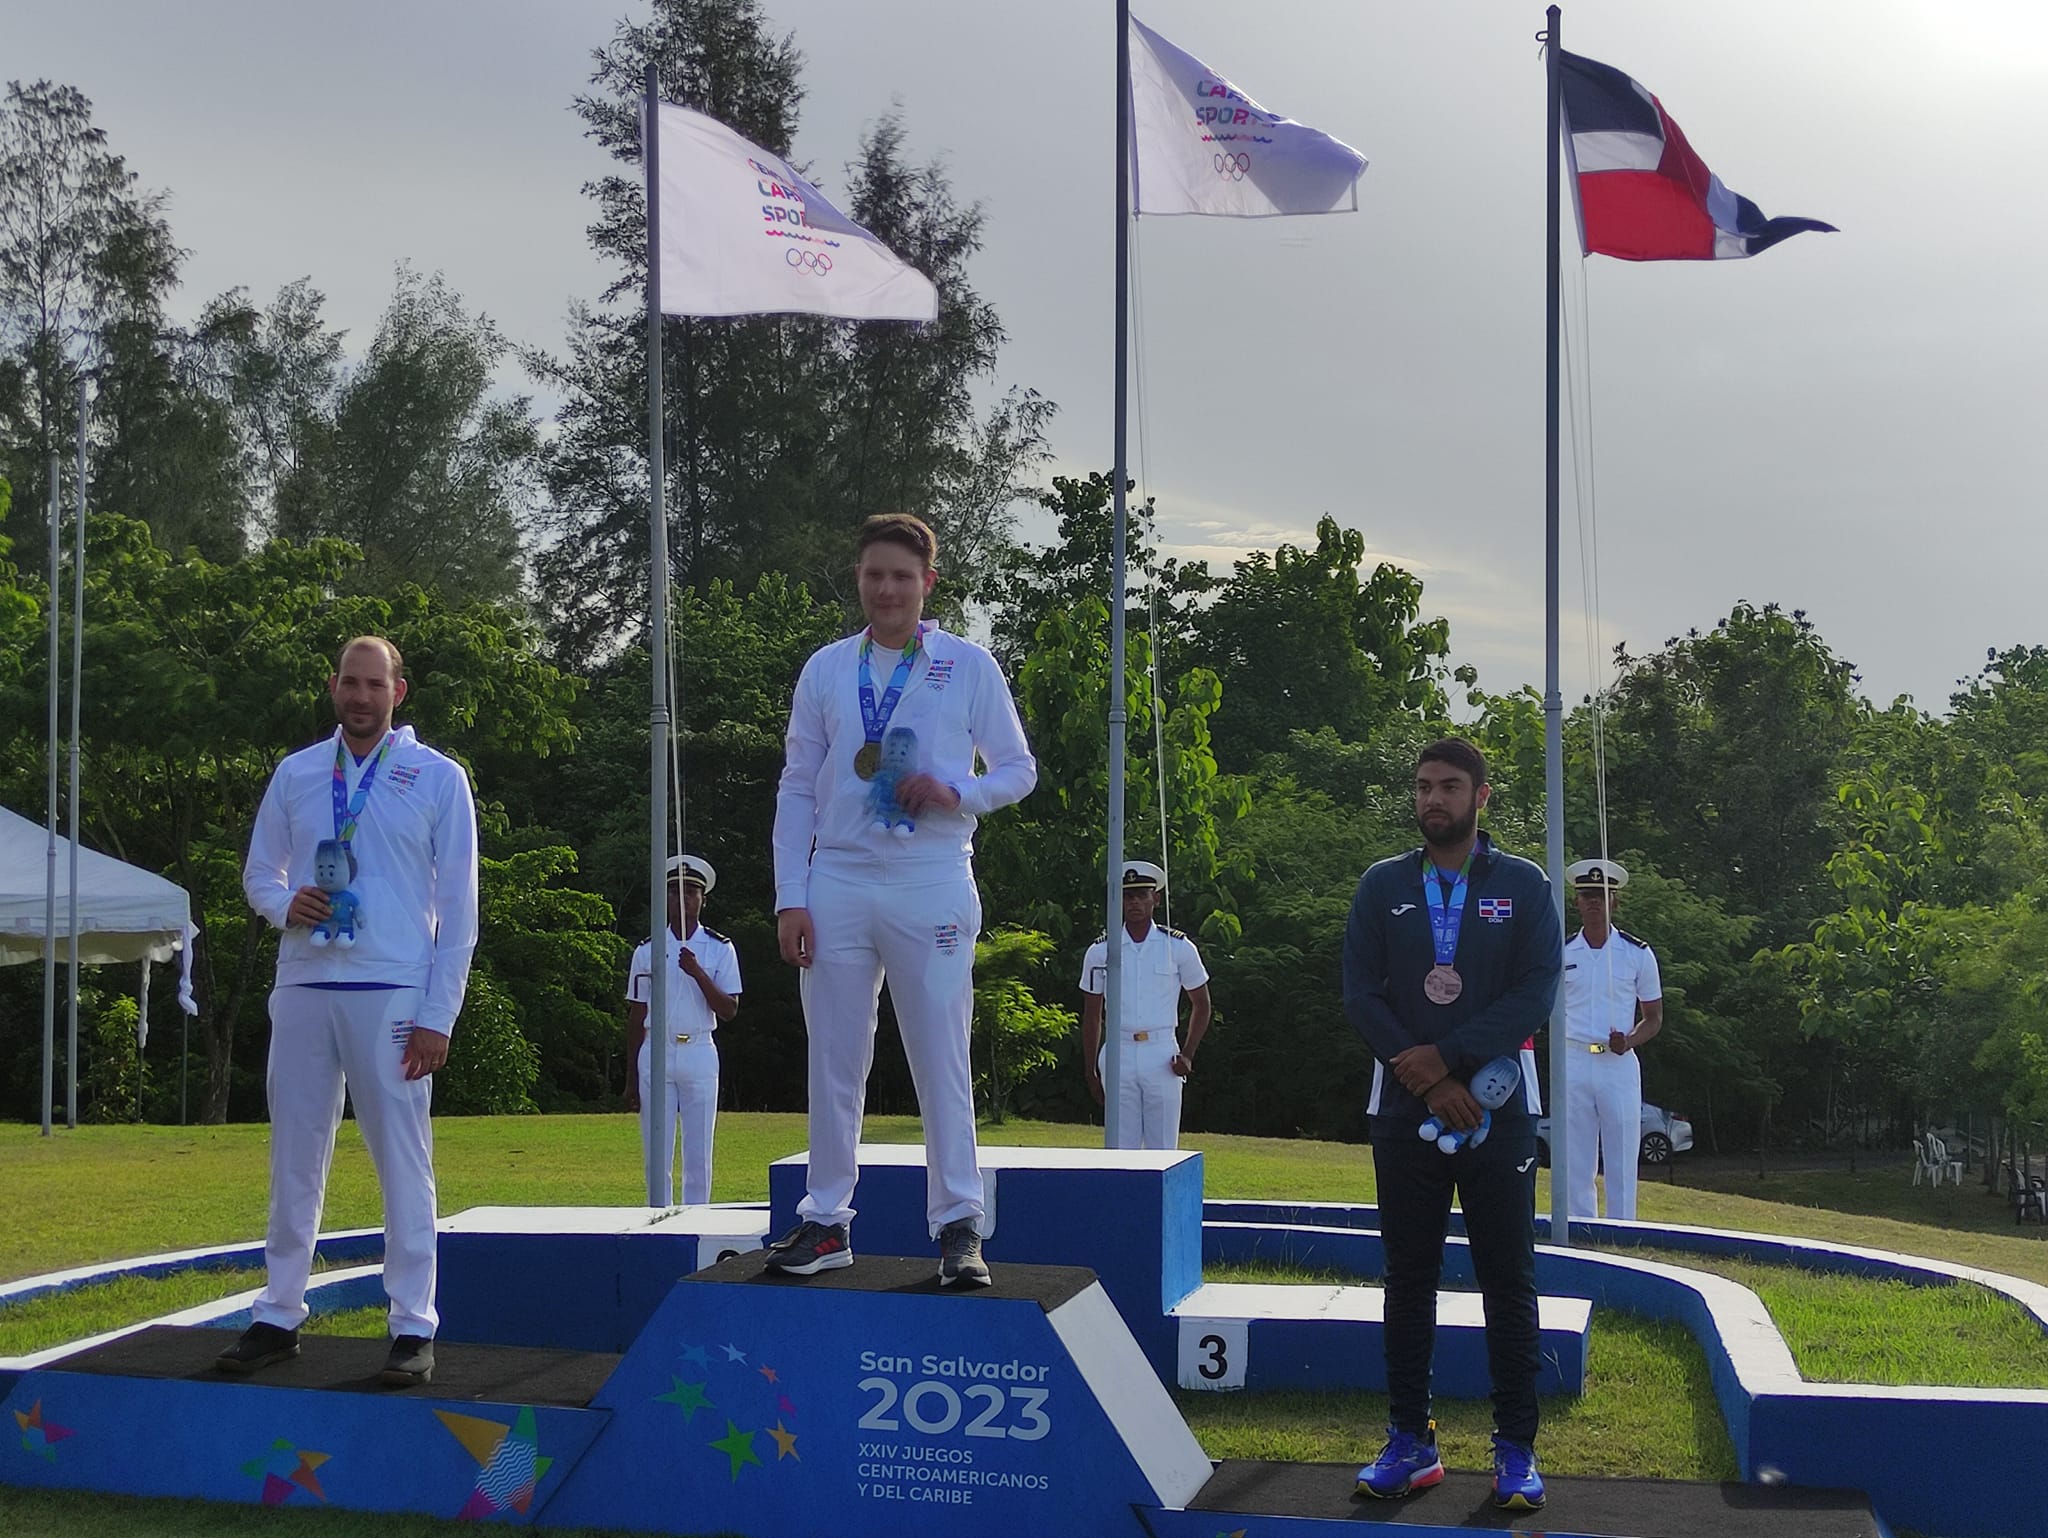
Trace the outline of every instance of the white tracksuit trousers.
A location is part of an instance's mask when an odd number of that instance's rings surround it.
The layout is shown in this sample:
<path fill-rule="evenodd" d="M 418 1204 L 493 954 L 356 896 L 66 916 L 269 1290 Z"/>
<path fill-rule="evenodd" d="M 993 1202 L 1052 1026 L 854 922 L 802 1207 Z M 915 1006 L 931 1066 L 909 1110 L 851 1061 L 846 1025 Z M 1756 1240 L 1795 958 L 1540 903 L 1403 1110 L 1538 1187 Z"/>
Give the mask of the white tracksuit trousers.
<path fill-rule="evenodd" d="M 250 1310 L 253 1320 L 295 1330 L 309 1314 L 304 1298 L 318 1234 L 328 1174 L 346 1095 L 379 1178 L 385 1217 L 384 1278 L 391 1334 L 432 1337 L 436 1332 L 436 1188 L 432 1160 L 431 1077 L 407 1082 L 402 1064 L 406 1041 L 425 995 L 422 988 L 346 991 L 286 985 L 273 990 L 269 1002 L 272 1030 L 267 1076 L 271 1181 L 265 1288 Z"/>
<path fill-rule="evenodd" d="M 1635 1053 L 1590 1052 L 1573 1042 L 1568 1090 L 1569 1133 L 1567 1154 L 1570 1181 L 1569 1202 L 1573 1216 L 1596 1217 L 1595 1160 L 1604 1165 L 1608 1218 L 1632 1221 L 1636 1215 L 1636 1187 L 1641 1138 L 1641 1068 Z"/>
<path fill-rule="evenodd" d="M 983 1217 L 983 1185 L 978 1159 L 969 1049 L 973 999 L 972 964 L 982 907 L 971 872 L 894 881 L 872 874 L 838 875 L 813 867 L 807 895 L 817 948 L 814 964 L 802 974 L 802 992 L 809 1042 L 809 1189 L 798 1216 L 827 1225 L 851 1222 L 867 1078 L 872 1064 L 881 983 L 886 976 L 926 1136 L 928 1226 L 932 1235 L 951 1221 Z"/>
<path fill-rule="evenodd" d="M 1170 1067 L 1179 1047 L 1173 1030 L 1154 1030 L 1142 1043 L 1126 1036 L 1121 1044 L 1120 1081 L 1118 1087 L 1119 1120 L 1117 1148 L 1176 1151 L 1185 1083 Z M 1098 1071 L 1107 1078 L 1107 1047 L 1098 1052 Z"/>
<path fill-rule="evenodd" d="M 673 1164 L 678 1136 L 681 1142 L 683 1205 L 700 1205 L 710 1202 L 720 1063 L 712 1032 L 692 1033 L 690 1042 L 669 1041 L 667 1059 L 669 1130 L 665 1140 L 668 1157 L 661 1161 L 657 1206 L 674 1204 Z M 641 1101 L 640 1116 L 644 1154 L 655 1136 L 651 1126 L 650 1041 L 643 1041 L 638 1066 Z"/>

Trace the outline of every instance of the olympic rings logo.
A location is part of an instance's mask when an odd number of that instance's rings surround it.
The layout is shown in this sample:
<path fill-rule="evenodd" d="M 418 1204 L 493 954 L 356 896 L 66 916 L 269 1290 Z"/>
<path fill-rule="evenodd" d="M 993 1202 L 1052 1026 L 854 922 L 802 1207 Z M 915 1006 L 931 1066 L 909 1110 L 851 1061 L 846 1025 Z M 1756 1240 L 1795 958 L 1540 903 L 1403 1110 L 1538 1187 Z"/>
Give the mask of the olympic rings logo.
<path fill-rule="evenodd" d="M 1214 168 L 1219 177 L 1225 177 L 1234 182 L 1242 182 L 1251 169 L 1251 155 L 1246 152 L 1219 153 L 1212 156 Z"/>
<path fill-rule="evenodd" d="M 791 247 L 786 250 L 785 259 L 792 268 L 822 276 L 832 271 L 833 264 L 830 256 L 820 253 L 815 253 Z"/>

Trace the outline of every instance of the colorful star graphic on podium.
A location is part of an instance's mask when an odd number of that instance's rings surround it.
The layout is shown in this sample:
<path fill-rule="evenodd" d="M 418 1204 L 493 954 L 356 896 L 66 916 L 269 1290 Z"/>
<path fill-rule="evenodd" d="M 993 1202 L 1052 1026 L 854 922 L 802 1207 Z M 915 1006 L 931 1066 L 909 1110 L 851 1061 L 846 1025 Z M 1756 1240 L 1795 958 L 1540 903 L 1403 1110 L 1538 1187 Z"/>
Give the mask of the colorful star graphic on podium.
<path fill-rule="evenodd" d="M 796 1450 L 797 1434 L 787 1430 L 780 1421 L 766 1433 L 774 1439 L 777 1445 L 777 1459 L 779 1463 L 785 1457 L 801 1458 Z"/>
<path fill-rule="evenodd" d="M 743 1364 L 746 1360 L 746 1353 L 730 1343 L 721 1347 L 725 1351 L 727 1363 L 739 1362 Z"/>
<path fill-rule="evenodd" d="M 708 1384 L 691 1382 L 672 1376 L 670 1392 L 655 1397 L 657 1402 L 673 1403 L 684 1413 L 686 1426 L 691 1422 L 697 1410 L 717 1408 L 703 1393 Z"/>
<path fill-rule="evenodd" d="M 21 1432 L 21 1445 L 23 1450 L 52 1462 L 56 1462 L 55 1444 L 72 1437 L 73 1431 L 45 1418 L 42 1409 L 42 1402 L 39 1398 L 27 1413 L 15 1410 L 14 1414 Z"/>
<path fill-rule="evenodd" d="M 273 1507 L 285 1504 L 296 1490 L 303 1490 L 324 1504 L 326 1498 L 316 1471 L 330 1459 L 330 1454 L 299 1448 L 287 1439 L 279 1438 L 273 1442 L 266 1453 L 239 1466 L 242 1475 L 262 1480 L 261 1500 L 264 1505 Z"/>
<path fill-rule="evenodd" d="M 761 1460 L 754 1451 L 753 1440 L 755 1433 L 740 1430 L 735 1423 L 728 1419 L 726 1437 L 707 1445 L 725 1453 L 730 1461 L 731 1480 L 736 1483 L 741 1466 L 749 1463 L 761 1467 Z"/>
<path fill-rule="evenodd" d="M 796 1408 L 787 1393 L 778 1396 L 777 1405 L 779 1411 L 785 1415 L 792 1415 L 796 1414 Z"/>
<path fill-rule="evenodd" d="M 769 1384 L 775 1384 L 779 1382 L 777 1371 L 773 1367 L 764 1365 L 757 1370 Z"/>
<path fill-rule="evenodd" d="M 524 1515 L 529 1513 L 537 1485 L 555 1460 L 538 1454 L 536 1420 L 533 1408 L 523 1406 L 512 1425 L 445 1411 L 434 1412 L 480 1466 L 476 1482 L 457 1520 L 483 1520 L 510 1509 Z"/>
<path fill-rule="evenodd" d="M 696 1345 L 685 1345 L 680 1352 L 680 1360 L 686 1363 L 695 1365 L 702 1369 L 708 1370 L 711 1361 L 704 1347 Z"/>

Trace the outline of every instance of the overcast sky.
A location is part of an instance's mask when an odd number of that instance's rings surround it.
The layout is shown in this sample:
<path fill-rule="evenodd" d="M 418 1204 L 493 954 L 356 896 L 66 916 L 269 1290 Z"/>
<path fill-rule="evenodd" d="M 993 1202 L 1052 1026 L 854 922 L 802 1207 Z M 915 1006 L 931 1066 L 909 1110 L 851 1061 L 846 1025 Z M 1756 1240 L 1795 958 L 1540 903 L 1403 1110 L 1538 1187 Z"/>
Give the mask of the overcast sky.
<path fill-rule="evenodd" d="M 1579 0 L 1564 15 L 1565 46 L 1630 73 L 1658 95 L 1710 168 L 1765 210 L 1837 223 L 1747 262 L 1641 264 L 1568 256 L 1566 278 L 1589 296 L 1602 639 L 1646 650 L 1747 598 L 1805 608 L 1879 701 L 1903 692 L 1936 709 L 1990 647 L 2044 641 L 2043 389 L 2048 212 L 2034 180 L 2048 150 L 2048 8 L 2030 0 L 1732 0 L 1687 6 Z M 1489 0 L 1143 0 L 1137 14 L 1272 108 L 1344 138 L 1371 157 L 1357 213 L 1304 220 L 1147 220 L 1139 232 L 1146 464 L 1170 549 L 1217 562 L 1312 533 L 1326 510 L 1425 579 L 1425 611 L 1452 619 L 1453 654 L 1496 690 L 1542 680 L 1543 85 L 1540 5 Z M 358 348 L 374 328 L 399 261 L 439 271 L 518 342 L 558 346 L 569 300 L 595 297 L 609 275 L 588 252 L 582 182 L 606 167 L 567 106 L 628 0 L 0 0 L 7 75 L 75 83 L 144 184 L 169 191 L 191 301 L 239 284 L 260 301 L 309 274 Z M 959 192 L 985 202 L 988 240 L 973 275 L 1010 330 L 998 382 L 1032 385 L 1061 406 L 1052 438 L 1061 469 L 1106 467 L 1110 451 L 1113 7 L 1108 0 L 767 0 L 808 57 L 798 156 L 831 193 L 864 125 L 899 101 L 916 157 L 944 156 Z M 1567 481 L 1564 653 L 1569 696 L 1589 678 L 1575 496 Z"/>

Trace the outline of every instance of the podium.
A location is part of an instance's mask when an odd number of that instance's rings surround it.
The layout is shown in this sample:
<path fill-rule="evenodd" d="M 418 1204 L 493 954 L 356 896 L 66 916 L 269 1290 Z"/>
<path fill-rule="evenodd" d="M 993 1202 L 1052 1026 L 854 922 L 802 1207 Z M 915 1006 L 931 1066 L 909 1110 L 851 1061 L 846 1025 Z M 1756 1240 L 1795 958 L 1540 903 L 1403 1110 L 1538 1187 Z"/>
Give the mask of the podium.
<path fill-rule="evenodd" d="M 1096 1535 L 1169 1538 L 1413 1535 L 1533 1526 L 1489 1508 L 1483 1476 L 1456 1471 L 1441 1489 L 1385 1507 L 1353 1498 L 1354 1467 L 1238 1462 L 1211 1467 L 1165 1385 L 1359 1387 L 1382 1369 L 1370 1288 L 1201 1283 L 1202 1253 L 1370 1267 L 1379 1237 L 1363 1228 L 1202 1220 L 1200 1155 L 988 1148 L 993 1288 L 941 1289 L 926 1220 L 921 1150 L 864 1149 L 853 1268 L 802 1279 L 764 1273 L 755 1248 L 794 1218 L 803 1161 L 773 1167 L 771 1208 L 477 1209 L 447 1220 L 441 1243 L 444 1325 L 433 1383 L 396 1392 L 378 1385 L 382 1341 L 307 1336 L 302 1357 L 248 1379 L 211 1369 L 232 1330 L 160 1326 L 23 1369 L 4 1395 L 19 1435 L 0 1440 L 0 1482 L 29 1486 L 744 1538 Z M 1786 1534 L 1788 1538 L 1885 1538 L 1866 1497 L 1838 1491 L 1559 1478 L 1540 1521 L 1545 1532 L 1616 1538 Z M 1441 1322 L 1435 1389 L 1449 1398 L 1484 1392 L 1478 1319 Z M 1567 1390 L 1570 1351 L 1584 1373 L 1585 1302 L 1544 1299 L 1545 1383 Z M 1773 1446 L 1794 1446 L 1811 1413 L 1793 1404 L 1761 1406 Z M 1375 1450 L 1379 1428 L 1359 1426 L 1360 1457 Z"/>

